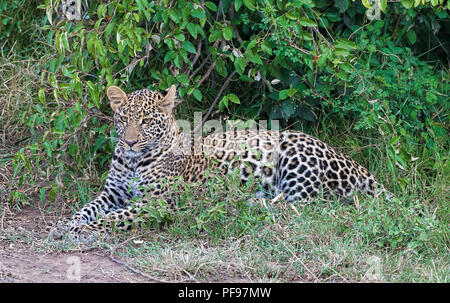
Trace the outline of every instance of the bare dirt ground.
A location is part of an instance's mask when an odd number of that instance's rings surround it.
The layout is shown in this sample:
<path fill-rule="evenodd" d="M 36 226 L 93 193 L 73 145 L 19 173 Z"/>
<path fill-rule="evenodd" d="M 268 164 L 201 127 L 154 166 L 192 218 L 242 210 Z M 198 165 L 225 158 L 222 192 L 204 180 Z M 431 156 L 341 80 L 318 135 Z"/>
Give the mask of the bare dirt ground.
<path fill-rule="evenodd" d="M 66 252 L 56 252 L 45 243 L 47 232 L 41 210 L 32 206 L 28 206 L 19 211 L 7 211 L 7 215 L 3 214 L 2 227 L 0 233 L 0 282 L 43 282 L 56 283 L 60 282 L 69 283 L 81 282 L 86 283 L 95 282 L 99 283 L 106 282 L 144 282 L 143 277 L 133 273 L 111 260 L 108 252 L 103 249 L 90 249 L 86 251 L 79 249 L 73 249 Z"/>

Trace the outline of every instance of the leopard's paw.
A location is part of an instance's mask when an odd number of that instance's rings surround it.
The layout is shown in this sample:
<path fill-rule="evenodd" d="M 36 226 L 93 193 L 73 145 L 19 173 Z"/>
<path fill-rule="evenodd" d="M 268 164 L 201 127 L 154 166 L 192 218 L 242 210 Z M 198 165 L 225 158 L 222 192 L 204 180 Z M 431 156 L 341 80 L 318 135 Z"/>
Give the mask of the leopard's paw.
<path fill-rule="evenodd" d="M 70 221 L 69 217 L 64 219 L 60 220 L 47 226 L 48 234 L 48 238 L 58 240 L 56 239 L 61 239 L 69 232 L 71 219 Z"/>
<path fill-rule="evenodd" d="M 109 234 L 103 229 L 98 228 L 94 221 L 90 223 L 71 227 L 69 233 L 69 237 L 81 243 L 86 244 L 90 244 L 94 242 L 108 238 Z"/>

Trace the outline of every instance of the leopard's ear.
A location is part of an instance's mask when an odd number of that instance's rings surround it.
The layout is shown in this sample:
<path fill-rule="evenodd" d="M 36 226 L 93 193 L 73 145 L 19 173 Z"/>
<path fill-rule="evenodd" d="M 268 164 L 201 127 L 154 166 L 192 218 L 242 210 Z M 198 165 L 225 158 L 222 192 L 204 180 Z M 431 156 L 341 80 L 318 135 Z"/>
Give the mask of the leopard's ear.
<path fill-rule="evenodd" d="M 123 90 L 116 86 L 110 86 L 107 91 L 107 95 L 109 100 L 110 100 L 110 105 L 114 112 L 116 112 L 123 103 L 127 100 L 127 96 L 125 92 Z"/>
<path fill-rule="evenodd" d="M 177 103 L 177 89 L 175 85 L 173 85 L 166 91 L 165 95 L 161 101 L 161 106 L 162 104 L 163 108 L 170 112 L 172 112 L 173 109 Z"/>

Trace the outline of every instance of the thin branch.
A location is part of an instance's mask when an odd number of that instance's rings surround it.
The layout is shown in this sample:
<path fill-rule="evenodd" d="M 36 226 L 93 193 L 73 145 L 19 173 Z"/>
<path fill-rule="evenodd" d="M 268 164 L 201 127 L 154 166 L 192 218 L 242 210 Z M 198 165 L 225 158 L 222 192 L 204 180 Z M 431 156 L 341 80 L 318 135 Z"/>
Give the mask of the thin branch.
<path fill-rule="evenodd" d="M 117 76 L 120 73 L 126 70 L 132 69 L 141 61 L 146 59 L 147 57 L 147 55 L 146 55 L 138 59 L 136 59 L 136 58 L 132 60 L 132 62 L 125 67 L 120 70 L 114 74 L 113 73 L 113 78 Z"/>
<path fill-rule="evenodd" d="M 232 78 L 236 73 L 235 69 L 227 78 L 226 80 L 219 91 L 218 94 L 210 107 L 202 122 L 205 123 L 208 118 L 211 114 L 218 102 L 223 92 L 228 86 Z"/>
<path fill-rule="evenodd" d="M 202 41 L 203 40 L 199 40 L 197 45 L 196 52 L 196 53 L 191 63 L 192 68 L 196 63 L 201 53 Z M 186 73 L 187 76 L 189 77 L 192 70 L 190 68 Z"/>
<path fill-rule="evenodd" d="M 191 81 L 193 79 L 196 74 L 200 71 L 209 59 L 211 57 L 211 53 L 209 53 L 205 59 L 200 65 L 192 74 L 190 77 Z M 216 40 L 213 45 L 213 47 L 217 48 L 219 44 L 219 40 Z M 211 66 L 210 67 L 207 72 L 207 74 L 211 73 Z M 215 67 L 215 61 L 212 65 L 214 65 L 212 68 L 213 69 Z M 204 80 L 202 76 L 203 82 L 206 78 Z"/>
<path fill-rule="evenodd" d="M 190 77 L 191 81 L 193 79 L 196 74 L 200 71 L 207 62 L 211 56 L 211 53 L 209 53 L 205 59 L 206 60 L 203 60 L 199 67 L 194 71 Z"/>
<path fill-rule="evenodd" d="M 277 238 L 278 240 L 289 252 L 306 270 L 310 275 L 314 278 L 315 282 L 319 281 L 318 277 L 303 263 L 301 259 L 297 257 L 291 249 L 278 237 Z"/>
<path fill-rule="evenodd" d="M 194 66 L 198 59 L 201 53 L 202 44 L 202 40 L 199 40 L 197 45 L 196 54 L 192 61 L 192 66 Z M 190 74 L 190 71 L 189 72 Z"/>
<path fill-rule="evenodd" d="M 144 235 L 139 235 L 134 237 L 130 238 L 114 247 L 111 251 L 109 258 L 114 262 L 122 266 L 135 273 L 145 277 L 146 278 L 153 281 L 161 283 L 173 283 L 172 281 L 168 281 L 156 278 L 145 273 L 139 270 L 134 268 L 127 263 L 127 262 L 119 260 L 114 257 L 114 254 L 117 249 L 118 248 L 131 241 Z M 195 280 L 191 278 L 180 281 L 175 281 L 175 283 L 181 282 L 194 281 L 196 281 Z"/>
<path fill-rule="evenodd" d="M 285 40 L 288 44 L 288 45 L 305 54 L 310 55 L 311 55 L 311 52 L 299 47 L 290 41 L 286 39 Z"/>
<path fill-rule="evenodd" d="M 216 62 L 213 62 L 210 66 L 207 71 L 199 81 L 198 83 L 199 87 L 209 76 L 214 69 L 216 64 Z"/>
<path fill-rule="evenodd" d="M 232 28 L 236 36 L 236 38 L 241 45 L 243 41 L 241 37 L 237 28 L 236 24 L 231 24 Z M 231 20 L 233 20 L 235 15 L 235 12 L 234 5 L 230 5 L 229 8 L 230 21 Z"/>

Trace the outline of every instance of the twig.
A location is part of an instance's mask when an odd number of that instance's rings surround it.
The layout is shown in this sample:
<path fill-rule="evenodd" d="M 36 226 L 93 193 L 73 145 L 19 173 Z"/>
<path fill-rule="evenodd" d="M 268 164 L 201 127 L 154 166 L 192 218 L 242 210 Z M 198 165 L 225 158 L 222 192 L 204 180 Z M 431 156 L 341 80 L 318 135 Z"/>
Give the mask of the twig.
<path fill-rule="evenodd" d="M 207 71 L 202 77 L 199 81 L 198 83 L 199 87 L 209 76 L 214 69 L 216 64 L 216 62 L 213 62 L 210 66 Z"/>
<path fill-rule="evenodd" d="M 328 35 L 334 43 L 334 39 L 333 37 L 328 30 L 327 27 L 320 16 L 317 13 L 314 9 L 310 9 L 310 11 L 312 14 L 314 19 L 317 21 L 316 17 L 314 17 L 314 13 L 321 22 L 324 28 Z M 332 45 L 327 41 L 323 35 L 322 36 L 323 38 L 326 42 L 328 46 Z M 304 12 L 305 17 L 307 17 L 306 12 Z M 320 35 L 320 32 L 319 33 Z"/>
<path fill-rule="evenodd" d="M 196 74 L 200 71 L 209 59 L 211 57 L 211 53 L 209 53 L 205 59 L 206 60 L 203 60 L 199 67 L 191 74 L 193 75 L 190 75 L 190 79 L 192 80 Z"/>
<path fill-rule="evenodd" d="M 134 268 L 127 263 L 127 262 L 116 259 L 114 256 L 115 251 L 121 246 L 131 241 L 144 235 L 139 235 L 134 237 L 130 238 L 114 247 L 111 251 L 109 258 L 114 262 L 122 266 L 135 273 L 145 277 L 146 278 L 153 281 L 161 283 L 173 283 L 175 282 L 169 281 L 168 281 L 156 278 L 145 273 L 139 270 Z M 190 278 L 181 281 L 177 281 L 174 283 L 192 281 L 195 281 L 195 279 Z"/>
<path fill-rule="evenodd" d="M 129 70 L 130 68 L 134 68 L 140 61 L 145 60 L 148 56 L 146 55 L 138 59 L 136 59 L 136 58 L 132 60 L 132 62 L 125 67 L 120 70 L 114 74 L 113 73 L 113 78 L 117 76 L 120 73 L 126 70 Z"/>
<path fill-rule="evenodd" d="M 194 66 L 198 59 L 201 53 L 202 41 L 203 40 L 199 40 L 198 43 L 195 56 L 192 61 L 192 66 Z M 187 73 L 187 76 L 189 76 L 191 72 L 191 71 L 190 69 Z"/>
<path fill-rule="evenodd" d="M 319 281 L 319 280 L 315 274 L 297 257 L 293 252 L 281 239 L 277 237 L 278 241 L 280 241 L 280 242 L 290 253 L 307 271 L 315 280 L 315 281 Z"/>
<path fill-rule="evenodd" d="M 243 41 L 241 37 L 237 28 L 236 24 L 231 24 L 232 28 L 236 36 L 236 38 L 241 45 Z M 234 5 L 230 5 L 229 8 L 229 10 L 230 20 L 234 19 L 235 13 Z"/>
<path fill-rule="evenodd" d="M 308 51 L 299 47 L 290 41 L 286 39 L 285 40 L 288 44 L 288 45 L 305 54 L 310 55 L 312 54 Z"/>
<path fill-rule="evenodd" d="M 191 81 L 193 79 L 196 74 L 200 71 L 209 59 L 211 57 L 211 53 L 209 53 L 205 59 L 200 65 L 192 74 L 190 77 Z M 209 74 L 215 66 L 215 62 L 212 63 L 213 67 L 211 69 L 211 65 L 207 72 L 207 75 L 209 75 Z M 217 48 L 219 44 L 219 40 L 218 40 L 214 42 L 213 47 L 216 48 Z M 204 81 L 205 76 L 202 77 L 203 81 L 202 82 Z"/>
<path fill-rule="evenodd" d="M 333 106 L 333 103 L 328 100 L 328 99 L 323 96 L 318 94 L 310 84 L 305 80 L 302 81 L 309 86 L 311 90 L 311 91 L 315 96 L 320 98 L 326 102 L 330 105 Z"/>
<path fill-rule="evenodd" d="M 222 0 L 220 0 L 218 5 L 216 6 L 218 7 L 216 15 L 215 21 L 218 21 L 220 13 L 221 9 L 222 11 L 222 13 L 224 21 L 225 21 L 225 18 Z M 235 5 L 230 5 L 233 6 Z"/>
<path fill-rule="evenodd" d="M 226 80 L 220 89 L 217 96 L 216 97 L 209 109 L 202 122 L 205 123 L 208 118 L 217 104 L 224 90 L 228 87 L 229 83 L 234 75 L 236 74 L 236 73 L 235 69 L 227 78 Z"/>

